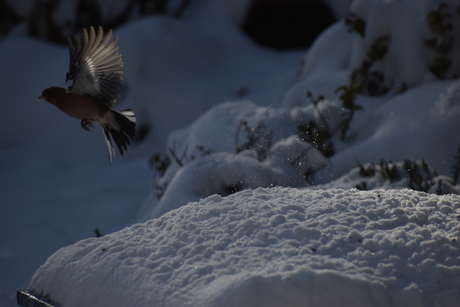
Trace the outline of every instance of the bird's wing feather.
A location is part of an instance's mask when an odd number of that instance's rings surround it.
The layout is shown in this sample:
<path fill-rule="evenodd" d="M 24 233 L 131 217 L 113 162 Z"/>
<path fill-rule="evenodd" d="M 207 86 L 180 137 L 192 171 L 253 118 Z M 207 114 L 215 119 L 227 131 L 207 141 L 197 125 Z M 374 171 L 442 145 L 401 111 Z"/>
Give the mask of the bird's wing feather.
<path fill-rule="evenodd" d="M 103 38 L 103 28 L 99 27 L 97 34 L 92 26 L 88 31 L 84 28 L 81 38 L 76 35 L 68 39 L 70 58 L 69 70 L 67 74 L 66 81 L 71 92 L 77 94 L 81 95 L 85 94 L 93 97 L 110 107 L 112 107 L 121 89 L 123 80 L 122 76 L 123 72 L 123 62 L 119 53 L 117 44 L 118 38 L 114 38 L 111 42 L 112 34 L 111 30 Z"/>

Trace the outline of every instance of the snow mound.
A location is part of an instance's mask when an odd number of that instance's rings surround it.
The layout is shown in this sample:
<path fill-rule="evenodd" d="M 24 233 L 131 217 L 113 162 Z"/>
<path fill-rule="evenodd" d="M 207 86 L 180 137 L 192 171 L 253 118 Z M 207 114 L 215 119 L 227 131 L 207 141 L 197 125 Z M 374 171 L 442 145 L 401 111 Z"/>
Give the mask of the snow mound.
<path fill-rule="evenodd" d="M 457 0 L 437 1 L 403 0 L 399 1 L 377 0 L 359 0 L 353 2 L 346 18 L 327 29 L 316 41 L 305 57 L 297 83 L 286 92 L 282 105 L 286 107 L 305 104 L 305 92 L 309 91 L 333 101 L 337 95 L 336 90 L 339 86 L 345 85 L 365 96 L 393 96 L 422 85 L 442 80 L 458 78 L 460 71 L 460 63 L 458 55 L 460 48 L 460 40 L 456 39 L 460 33 L 460 18 Z"/>
<path fill-rule="evenodd" d="M 460 64 L 456 55 L 460 47 L 459 41 L 453 39 L 458 36 L 460 20 L 457 13 L 458 1 L 421 1 L 417 0 L 389 1 L 362 0 L 353 2 L 348 23 L 349 29 L 358 34 L 354 36 L 353 48 L 354 52 L 351 61 L 351 67 L 359 74 L 363 72 L 370 75 L 377 73 L 379 78 L 387 88 L 397 87 L 410 88 L 433 80 L 455 78 L 460 70 Z M 387 22 L 390 15 L 392 22 Z M 372 82 L 377 82 L 376 78 Z"/>
<path fill-rule="evenodd" d="M 48 259 L 33 276 L 28 291 L 46 296 L 66 307 L 83 306 L 303 306 L 307 303 L 313 306 L 422 306 L 432 305 L 460 306 L 459 220 L 460 197 L 455 195 L 438 196 L 410 190 L 391 191 L 385 190 L 366 191 L 333 189 L 329 190 L 301 190 L 290 188 L 259 188 L 236 193 L 224 198 L 216 195 L 169 212 L 159 218 L 129 227 L 101 238 L 91 238 L 61 249 Z"/>
<path fill-rule="evenodd" d="M 220 104 L 202 115 L 188 128 L 176 131 L 170 135 L 167 146 L 169 155 L 173 157 L 165 173 L 157 178 L 152 195 L 146 203 L 140 216 L 142 221 L 162 214 L 192 201 L 197 201 L 213 194 L 226 195 L 248 188 L 279 186 L 302 187 L 306 185 L 306 173 L 316 171 L 326 164 L 327 160 L 319 150 L 312 145 L 304 141 L 296 134 L 297 126 L 312 121 L 319 122 L 318 115 L 313 106 L 299 107 L 291 110 L 260 106 L 247 101 L 240 101 Z M 324 111 L 323 117 L 332 117 L 339 112 L 336 104 L 326 101 L 317 107 Z"/>

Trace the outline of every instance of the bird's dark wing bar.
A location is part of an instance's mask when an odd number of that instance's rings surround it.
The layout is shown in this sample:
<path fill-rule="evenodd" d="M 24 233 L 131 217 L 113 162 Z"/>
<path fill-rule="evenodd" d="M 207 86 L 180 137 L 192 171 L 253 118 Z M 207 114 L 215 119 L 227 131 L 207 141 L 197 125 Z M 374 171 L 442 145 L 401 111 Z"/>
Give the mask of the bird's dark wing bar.
<path fill-rule="evenodd" d="M 91 96 L 112 107 L 121 89 L 123 80 L 122 76 L 123 72 L 123 62 L 119 53 L 117 44 L 118 38 L 114 38 L 111 42 L 112 35 L 112 31 L 108 31 L 104 39 L 103 36 L 103 29 L 99 26 L 97 35 L 93 27 L 90 27 L 88 32 L 85 28 L 81 37 L 75 35 L 68 40 L 70 55 L 70 59 L 69 70 L 67 74 L 66 81 L 71 92 L 81 95 L 85 94 Z"/>

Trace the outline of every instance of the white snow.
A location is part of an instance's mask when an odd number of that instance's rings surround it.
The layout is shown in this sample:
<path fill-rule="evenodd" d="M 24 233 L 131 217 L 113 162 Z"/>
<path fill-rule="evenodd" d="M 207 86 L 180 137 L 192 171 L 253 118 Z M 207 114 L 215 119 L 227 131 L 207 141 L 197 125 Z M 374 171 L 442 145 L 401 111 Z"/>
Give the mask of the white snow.
<path fill-rule="evenodd" d="M 116 109 L 135 109 L 139 130 L 148 131 L 144 140 L 131 146 L 123 158 L 118 155 L 112 165 L 108 164 L 101 129 L 88 133 L 80 128 L 80 123 L 46 103 L 34 100 L 46 86 L 63 86 L 68 60 L 68 49 L 23 36 L 23 25 L 0 40 L 1 84 L 3 116 L 0 122 L 0 306 L 15 307 L 16 291 L 22 288 L 66 306 L 292 306 L 310 304 L 316 306 L 460 306 L 460 196 L 460 185 L 453 185 L 450 172 L 459 147 L 460 83 L 454 77 L 459 74 L 460 20 L 457 1 L 401 0 L 329 0 L 338 16 L 346 18 L 345 2 L 366 25 L 364 36 L 350 30 L 342 20 L 325 30 L 310 49 L 281 52 L 258 47 L 238 29 L 249 1 L 201 1 L 193 1 L 180 20 L 166 17 L 145 18 L 116 29 L 125 68 L 125 85 Z M 364 108 L 355 112 L 345 138 L 340 138 L 340 128 L 347 111 L 335 89 L 350 84 L 350 74 L 368 60 L 370 48 L 381 35 L 389 36 L 387 52 L 369 68 L 382 74 L 386 93 L 378 96 L 358 95 L 354 103 Z M 333 133 L 334 154 L 330 157 L 303 140 L 299 129 L 311 124 Z M 414 161 L 423 172 L 423 160 L 429 167 L 422 182 L 430 193 L 452 193 L 441 196 L 405 189 L 412 180 L 404 168 L 404 160 Z M 426 24 L 426 15 L 434 10 L 451 13 L 452 30 L 440 38 Z M 425 41 L 436 37 L 438 44 L 453 36 L 451 47 L 442 56 L 452 64 L 437 77 L 429 68 L 440 55 Z M 149 169 L 148 160 L 154 154 L 169 155 L 170 164 L 166 171 Z M 379 167 L 379 160 L 398 167 L 397 179 L 390 179 Z M 374 162 L 375 176 L 364 177 L 357 164 L 368 167 Z M 104 237 L 95 239 L 94 228 L 99 229 Z M 354 187 L 373 189 L 359 192 Z M 324 100 L 312 101 L 322 94 Z"/>
<path fill-rule="evenodd" d="M 142 224 L 137 224 L 101 238 L 86 239 L 63 249 L 49 258 L 35 274 L 29 287 L 38 293 L 50 294 L 55 301 L 67 306 L 366 306 L 458 306 L 460 302 L 460 265 L 458 256 L 460 252 L 460 226 L 458 218 L 460 210 L 460 197 L 455 195 L 437 196 L 409 190 L 378 190 L 363 192 L 354 189 L 344 190 L 301 190 L 290 188 L 258 188 L 223 197 L 215 195 L 198 202 L 189 204 Z"/>

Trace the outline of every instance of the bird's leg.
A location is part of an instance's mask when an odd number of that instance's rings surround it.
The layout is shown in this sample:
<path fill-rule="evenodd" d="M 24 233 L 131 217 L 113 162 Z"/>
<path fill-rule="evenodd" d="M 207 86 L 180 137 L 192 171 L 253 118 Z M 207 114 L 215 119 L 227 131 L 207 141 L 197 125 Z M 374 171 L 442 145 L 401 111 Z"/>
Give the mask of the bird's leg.
<path fill-rule="evenodd" d="M 81 122 L 81 126 L 84 130 L 88 131 L 92 131 L 90 130 L 94 129 L 94 126 L 92 122 L 88 120 L 83 119 Z"/>

